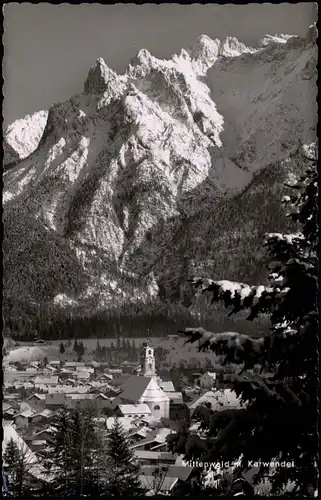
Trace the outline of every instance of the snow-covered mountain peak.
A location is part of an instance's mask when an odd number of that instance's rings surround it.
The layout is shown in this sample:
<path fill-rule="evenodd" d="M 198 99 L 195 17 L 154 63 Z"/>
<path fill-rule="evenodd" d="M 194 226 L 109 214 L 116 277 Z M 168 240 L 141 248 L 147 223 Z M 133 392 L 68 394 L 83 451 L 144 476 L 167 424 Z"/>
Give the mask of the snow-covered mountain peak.
<path fill-rule="evenodd" d="M 163 267 L 160 252 L 169 255 L 177 243 L 174 233 L 184 234 L 183 221 L 201 212 L 203 207 L 243 189 L 258 171 L 287 157 L 300 142 L 309 143 L 315 136 L 316 47 L 306 40 L 313 40 L 310 29 L 307 39 L 282 35 L 271 37 L 258 50 L 248 47 L 231 36 L 222 41 L 201 35 L 191 49 L 185 49 L 168 60 L 158 59 L 144 49 L 139 52 L 122 75 L 118 75 L 100 57 L 89 71 L 83 92 L 40 113 L 14 123 L 5 133 L 5 143 L 11 156 L 21 160 L 4 174 L 4 194 L 7 240 L 10 247 L 6 286 L 12 296 L 30 296 L 37 300 L 59 302 L 65 295 L 84 305 L 98 297 L 103 308 L 115 296 L 114 291 L 106 292 L 106 283 L 115 282 L 117 290 L 129 290 L 125 300 L 147 294 L 140 285 L 143 276 L 155 268 L 155 281 L 158 286 L 166 273 L 175 274 L 176 261 Z M 163 231 L 165 249 L 160 238 L 154 245 L 154 237 Z M 28 257 L 22 263 L 21 246 Z M 37 269 L 47 274 L 44 280 Z M 166 231 L 173 234 L 172 240 L 166 235 Z M 202 233 L 202 226 L 195 231 Z M 46 280 L 51 283 L 46 289 Z"/>
<path fill-rule="evenodd" d="M 137 63 L 144 64 L 149 64 L 152 58 L 152 56 L 148 50 L 146 49 L 140 49 L 136 56 Z"/>
<path fill-rule="evenodd" d="M 287 43 L 288 40 L 294 36 L 294 35 L 281 34 L 275 35 L 277 34 L 273 35 L 266 34 L 260 41 L 260 45 L 261 47 L 265 47 L 271 44 L 283 44 Z"/>
<path fill-rule="evenodd" d="M 300 46 L 304 48 L 312 43 L 315 44 L 317 36 L 317 30 L 315 22 L 314 24 L 310 25 L 307 32 L 305 36 L 302 37 L 297 35 L 281 34 L 276 34 L 272 35 L 266 34 L 260 41 L 260 47 L 265 48 L 269 46 L 274 46 L 272 47 L 280 46 L 280 49 L 283 45 L 284 50 L 289 50 L 294 49 Z"/>
<path fill-rule="evenodd" d="M 118 77 L 117 73 L 107 66 L 103 58 L 99 57 L 97 60 L 95 65 L 89 71 L 87 79 L 85 83 L 84 88 L 85 93 L 91 93 L 96 94 L 101 93 L 107 90 L 109 84 L 116 81 Z"/>
<path fill-rule="evenodd" d="M 219 55 L 227 57 L 237 57 L 245 53 L 253 53 L 257 50 L 250 47 L 249 47 L 244 44 L 234 37 L 227 37 L 221 44 L 219 50 Z"/>
<path fill-rule="evenodd" d="M 191 49 L 188 52 L 190 56 L 193 63 L 193 66 L 197 72 L 201 75 L 205 75 L 207 71 L 215 62 L 219 54 L 219 48 L 221 43 L 219 39 L 212 39 L 206 35 L 202 35 L 197 38 L 195 43 Z"/>
<path fill-rule="evenodd" d="M 197 37 L 196 41 L 191 50 L 191 55 L 194 59 L 198 59 L 202 58 L 203 59 L 214 56 L 212 54 L 217 54 L 217 50 L 220 43 L 220 39 L 212 39 L 204 34 Z"/>
<path fill-rule="evenodd" d="M 196 72 L 201 76 L 206 74 L 209 68 L 213 66 L 219 57 L 237 57 L 245 53 L 253 53 L 257 50 L 250 47 L 248 47 L 234 37 L 228 37 L 222 41 L 216 38 L 212 39 L 206 35 L 202 35 L 197 38 L 196 42 L 188 52 L 189 56 L 191 57 L 193 66 Z"/>

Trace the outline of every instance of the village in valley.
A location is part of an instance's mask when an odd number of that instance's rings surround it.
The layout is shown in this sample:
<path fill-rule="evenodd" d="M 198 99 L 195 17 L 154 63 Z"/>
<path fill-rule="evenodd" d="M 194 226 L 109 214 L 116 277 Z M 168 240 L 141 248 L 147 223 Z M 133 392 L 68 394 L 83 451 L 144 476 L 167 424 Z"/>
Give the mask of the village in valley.
<path fill-rule="evenodd" d="M 42 352 L 47 342 L 39 339 L 22 348 L 33 355 L 19 361 L 14 355 L 23 349 L 17 345 L 4 357 L 3 367 L 4 379 L 2 412 L 3 420 L 4 446 L 12 439 L 32 457 L 33 465 L 28 472 L 37 480 L 45 482 L 51 480 L 43 473 L 42 460 L 48 447 L 52 444 L 54 431 L 53 424 L 56 415 L 63 407 L 71 410 L 77 408 L 84 410 L 91 409 L 95 411 L 94 424 L 107 438 L 116 422 L 120 422 L 124 435 L 140 466 L 139 481 L 146 494 L 155 489 L 153 481 L 155 468 L 166 466 L 166 474 L 158 485 L 159 493 L 173 495 L 183 487 L 190 487 L 201 482 L 203 471 L 202 467 L 185 463 L 184 456 L 169 451 L 167 437 L 177 431 L 182 422 L 188 423 L 190 432 L 198 432 L 199 423 L 193 422 L 193 413 L 197 407 L 204 405 L 214 410 L 241 407 L 241 402 L 229 386 L 228 375 L 224 370 L 206 368 L 210 363 L 204 363 L 196 370 L 188 370 L 189 377 L 171 370 L 167 371 L 162 370 L 155 354 L 160 348 L 153 339 L 148 339 L 139 346 L 137 360 L 96 361 L 97 357 L 84 352 L 83 344 L 77 340 L 69 349 L 61 342 L 58 359 L 35 359 L 35 353 Z M 174 337 L 168 341 L 186 340 Z M 78 354 L 74 351 L 75 343 Z"/>

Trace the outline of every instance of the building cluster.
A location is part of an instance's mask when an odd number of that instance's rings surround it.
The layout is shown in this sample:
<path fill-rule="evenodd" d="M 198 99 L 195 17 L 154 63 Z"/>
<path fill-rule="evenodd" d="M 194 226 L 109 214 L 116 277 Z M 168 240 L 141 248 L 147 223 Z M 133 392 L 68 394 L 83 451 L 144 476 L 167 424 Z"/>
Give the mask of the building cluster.
<path fill-rule="evenodd" d="M 214 410 L 240 406 L 240 402 L 233 391 L 217 389 L 215 373 L 207 372 L 201 376 L 197 386 L 178 392 L 171 381 L 163 381 L 156 375 L 154 349 L 147 343 L 143 345 L 140 366 L 132 366 L 134 373 L 124 373 L 122 369 L 110 369 L 106 363 L 90 362 L 64 362 L 52 360 L 45 366 L 40 362 L 32 362 L 20 363 L 19 370 L 13 365 L 5 364 L 3 368 L 4 377 L 3 406 L 4 451 L 6 443 L 12 437 L 26 448 L 39 463 L 46 447 L 52 443 L 54 430 L 52 425 L 55 414 L 64 406 L 71 409 L 79 406 L 83 409 L 95 408 L 96 412 L 95 422 L 108 437 L 116 417 L 120 422 L 137 459 L 141 465 L 141 483 L 146 490 L 150 491 L 156 467 L 166 465 L 166 478 L 162 481 L 161 490 L 169 495 L 183 484 L 187 485 L 199 480 L 201 472 L 197 467 L 187 467 L 183 456 L 169 453 L 166 437 L 173 432 L 173 421 L 185 419 L 189 421 L 198 405 L 205 404 Z M 41 467 L 34 467 L 34 475 L 41 476 Z M 191 431 L 197 432 L 197 426 L 191 424 Z"/>

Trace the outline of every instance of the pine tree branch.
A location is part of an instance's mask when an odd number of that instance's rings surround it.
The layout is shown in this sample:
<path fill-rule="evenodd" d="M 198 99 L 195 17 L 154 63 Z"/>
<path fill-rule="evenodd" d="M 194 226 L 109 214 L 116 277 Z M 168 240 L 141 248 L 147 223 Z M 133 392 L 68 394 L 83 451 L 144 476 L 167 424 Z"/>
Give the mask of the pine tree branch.
<path fill-rule="evenodd" d="M 238 364 L 245 363 L 246 368 L 253 367 L 263 355 L 265 351 L 266 338 L 261 338 L 255 339 L 243 334 L 233 332 L 215 333 L 208 331 L 201 327 L 197 328 L 185 328 L 185 330 L 178 331 L 185 334 L 188 338 L 185 343 L 193 343 L 198 340 L 199 344 L 198 351 L 204 351 L 210 349 L 218 355 L 225 355 L 226 357 L 225 363 L 231 363 L 233 362 Z"/>

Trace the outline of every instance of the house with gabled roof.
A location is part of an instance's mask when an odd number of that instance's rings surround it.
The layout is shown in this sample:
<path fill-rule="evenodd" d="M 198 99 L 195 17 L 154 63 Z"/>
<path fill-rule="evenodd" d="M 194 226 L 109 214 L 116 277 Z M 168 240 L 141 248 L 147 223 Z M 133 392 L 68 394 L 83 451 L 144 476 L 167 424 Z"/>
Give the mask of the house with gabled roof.
<path fill-rule="evenodd" d="M 95 371 L 94 367 L 88 366 L 76 366 L 76 372 L 80 371 L 84 372 L 83 371 L 87 372 L 94 375 Z"/>
<path fill-rule="evenodd" d="M 140 426 L 131 430 L 130 430 L 127 436 L 128 440 L 129 445 L 133 445 L 141 441 L 147 437 L 152 431 L 151 429 L 146 426 Z"/>
<path fill-rule="evenodd" d="M 89 386 L 81 386 L 79 383 L 77 386 L 69 385 L 58 385 L 54 387 L 49 387 L 48 393 L 52 394 L 57 393 L 64 393 L 68 394 L 71 393 L 75 393 L 84 394 L 88 392 L 90 388 Z"/>
<path fill-rule="evenodd" d="M 173 382 L 171 381 L 161 381 L 160 380 L 159 385 L 163 391 L 167 393 L 168 392 L 175 392 L 175 388 Z"/>
<path fill-rule="evenodd" d="M 121 404 L 117 406 L 115 410 L 115 414 L 122 417 L 128 417 L 126 418 L 135 417 L 141 417 L 152 414 L 150 409 L 147 404 L 142 403 L 138 403 L 140 404 Z"/>
<path fill-rule="evenodd" d="M 106 373 L 103 373 L 99 374 L 99 375 L 98 379 L 104 381 L 102 380 L 112 381 L 114 377 L 113 376 L 112 374 Z"/>
<path fill-rule="evenodd" d="M 123 370 L 120 368 L 108 368 L 107 371 L 108 374 L 111 374 L 115 376 L 119 376 L 123 374 Z"/>
<path fill-rule="evenodd" d="M 96 397 L 94 399 L 96 406 L 97 409 L 100 410 L 106 408 L 111 408 L 111 398 L 110 398 L 105 394 L 101 392 L 97 393 L 94 393 Z"/>
<path fill-rule="evenodd" d="M 169 494 L 174 493 L 175 489 L 178 494 L 178 488 L 183 487 L 187 487 L 190 492 L 199 484 L 201 477 L 201 470 L 195 467 L 191 467 L 183 465 L 168 465 L 163 473 L 164 481 L 160 486 L 160 492 Z M 143 465 L 141 468 L 141 476 L 145 477 L 145 481 L 142 481 L 142 486 L 146 490 L 155 484 L 153 478 L 153 474 L 159 470 L 159 466 L 149 465 Z M 169 481 L 173 478 L 173 482 Z"/>
<path fill-rule="evenodd" d="M 2 404 L 2 410 L 3 418 L 4 418 L 8 420 L 14 419 L 13 418 L 17 412 L 15 408 L 11 405 L 11 404 L 4 402 Z"/>
<path fill-rule="evenodd" d="M 61 361 L 59 360 L 53 360 L 49 361 L 48 365 L 51 366 L 60 367 L 61 363 Z"/>
<path fill-rule="evenodd" d="M 172 465 L 176 464 L 179 455 L 170 453 L 169 452 L 155 451 L 135 449 L 133 451 L 135 457 L 144 465 L 150 465 L 165 464 Z"/>
<path fill-rule="evenodd" d="M 241 400 L 233 390 L 229 389 L 215 389 L 217 390 L 206 391 L 196 397 L 193 401 L 188 404 L 190 412 L 191 417 L 195 410 L 199 406 L 205 406 L 214 411 L 233 408 L 242 408 L 243 404 Z"/>
<path fill-rule="evenodd" d="M 28 427 L 34 420 L 34 423 L 37 419 L 35 420 L 37 413 L 37 411 L 31 409 L 27 409 L 19 413 L 14 416 L 14 421 L 16 426 L 21 428 L 24 427 Z M 38 418 L 39 421 L 41 419 L 39 418 Z"/>
<path fill-rule="evenodd" d="M 144 427 L 146 426 L 147 428 L 154 429 L 159 423 L 159 418 L 156 417 L 151 415 L 147 416 L 147 415 L 134 420 L 140 427 Z"/>
<path fill-rule="evenodd" d="M 46 377 L 36 377 L 34 381 L 35 387 L 45 385 L 45 386 L 49 386 L 58 385 L 59 383 L 59 377 L 57 376 L 51 376 L 51 377 L 44 378 Z"/>
<path fill-rule="evenodd" d="M 74 373 L 74 377 L 78 379 L 76 380 L 86 380 L 90 379 L 90 373 L 88 371 L 82 370 L 76 370 Z"/>
<path fill-rule="evenodd" d="M 21 401 L 20 404 L 20 413 L 23 412 L 27 411 L 25 410 L 36 411 L 40 411 L 27 401 Z"/>
<path fill-rule="evenodd" d="M 142 440 L 137 443 L 130 446 L 131 449 L 151 450 L 152 451 L 159 449 L 159 447 L 164 445 L 164 451 L 167 451 L 167 442 L 166 440 L 168 435 L 175 433 L 175 431 L 171 429 L 167 428 L 162 428 L 160 429 L 156 429 L 152 431 Z"/>
<path fill-rule="evenodd" d="M 51 409 L 57 409 L 65 405 L 66 405 L 67 397 L 65 393 L 48 393 L 46 396 L 46 408 Z"/>
<path fill-rule="evenodd" d="M 189 411 L 187 405 L 184 400 L 182 392 L 166 392 L 166 393 L 170 400 L 170 419 L 173 420 L 180 420 L 182 419 L 189 418 Z"/>
<path fill-rule="evenodd" d="M 86 365 L 86 363 L 84 362 L 70 362 L 66 361 L 64 365 L 65 368 L 68 369 L 76 370 L 77 367 L 85 367 Z"/>
<path fill-rule="evenodd" d="M 84 409 L 90 408 L 94 408 L 99 411 L 105 408 L 110 408 L 111 404 L 109 398 L 105 396 L 105 395 L 101 393 L 97 394 L 93 393 L 86 393 L 80 394 L 78 393 L 66 394 L 66 406 L 69 408 L 74 408 L 78 405 Z"/>
<path fill-rule="evenodd" d="M 32 407 L 36 409 L 43 409 L 45 408 L 46 396 L 45 394 L 35 393 L 34 393 L 26 399 L 26 402 Z"/>

